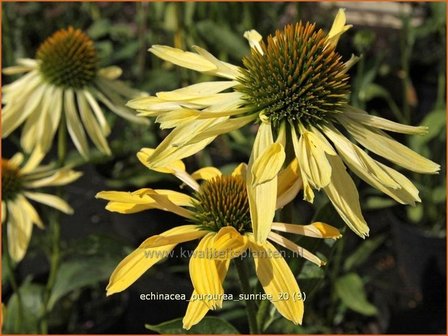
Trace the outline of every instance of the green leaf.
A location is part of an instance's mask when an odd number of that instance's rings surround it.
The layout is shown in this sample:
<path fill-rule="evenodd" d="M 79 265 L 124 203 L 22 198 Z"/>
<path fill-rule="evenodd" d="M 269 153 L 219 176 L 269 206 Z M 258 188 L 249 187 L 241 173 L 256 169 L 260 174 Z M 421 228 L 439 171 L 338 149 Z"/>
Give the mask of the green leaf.
<path fill-rule="evenodd" d="M 36 334 L 40 332 L 39 327 L 39 323 L 44 310 L 43 305 L 43 297 L 45 289 L 44 286 L 32 283 L 29 281 L 23 284 L 19 289 L 23 310 L 20 311 L 18 298 L 17 294 L 13 294 L 6 307 L 6 312 L 3 331 L 5 334 L 10 333 L 27 333 Z"/>
<path fill-rule="evenodd" d="M 436 109 L 431 112 L 425 117 L 421 123 L 422 126 L 428 126 L 428 133 L 424 135 L 420 136 L 413 136 L 410 140 L 410 147 L 415 150 L 419 152 L 422 147 L 438 135 L 445 128 L 446 124 L 446 114 L 444 109 Z"/>
<path fill-rule="evenodd" d="M 182 318 L 175 319 L 170 321 L 167 321 L 157 325 L 152 325 L 146 324 L 145 327 L 150 330 L 157 332 L 161 334 L 239 334 L 238 330 L 234 327 L 228 322 L 219 318 L 213 317 L 204 317 L 201 322 L 194 326 L 189 330 L 183 329 L 182 325 Z"/>
<path fill-rule="evenodd" d="M 335 285 L 336 294 L 347 307 L 352 310 L 364 315 L 368 316 L 377 315 L 377 308 L 373 305 L 367 301 L 366 294 L 364 289 L 364 285 L 362 279 L 355 273 L 349 273 L 337 279 Z"/>
<path fill-rule="evenodd" d="M 407 215 L 410 220 L 415 223 L 419 223 L 422 220 L 423 216 L 423 205 L 421 204 L 417 204 L 416 206 L 412 207 L 407 207 Z"/>
<path fill-rule="evenodd" d="M 393 206 L 397 204 L 394 200 L 382 197 L 376 197 L 372 196 L 367 199 L 365 204 L 364 207 L 365 210 L 375 210 L 387 208 Z"/>
<path fill-rule="evenodd" d="M 363 264 L 376 249 L 383 243 L 385 239 L 385 235 L 379 235 L 363 242 L 362 242 L 360 246 L 345 260 L 344 267 L 344 271 L 350 271 Z"/>
<path fill-rule="evenodd" d="M 67 261 L 61 265 L 58 271 L 55 283 L 50 296 L 49 303 L 49 307 L 53 307 L 56 302 L 65 295 L 72 291 L 89 285 L 93 285 L 101 281 L 107 280 L 118 262 L 113 258 L 107 258 L 89 257 L 83 259 Z"/>
<path fill-rule="evenodd" d="M 207 21 L 198 22 L 196 26 L 198 31 L 204 39 L 214 47 L 218 48 L 219 50 L 224 51 L 236 58 L 240 59 L 249 53 L 249 48 L 242 37 L 229 29 L 228 27 L 219 25 L 212 21 Z"/>

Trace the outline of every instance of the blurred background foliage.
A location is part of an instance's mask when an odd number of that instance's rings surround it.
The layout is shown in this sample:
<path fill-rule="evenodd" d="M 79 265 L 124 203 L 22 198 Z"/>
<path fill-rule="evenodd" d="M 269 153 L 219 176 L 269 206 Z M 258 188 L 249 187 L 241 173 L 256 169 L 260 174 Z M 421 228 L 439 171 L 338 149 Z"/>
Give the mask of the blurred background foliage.
<path fill-rule="evenodd" d="M 420 190 L 422 203 L 414 207 L 402 206 L 357 180 L 363 209 L 371 229 L 371 237 L 363 241 L 348 231 L 339 242 L 318 242 L 302 238 L 301 245 L 320 254 L 329 263 L 322 269 L 294 257 L 288 260 L 306 296 L 304 325 L 295 326 L 278 315 L 267 302 L 257 302 L 259 309 L 258 320 L 265 333 L 445 333 L 446 319 L 446 95 L 446 3 L 317 3 L 168 3 L 50 3 L 28 2 L 24 3 L 2 3 L 2 61 L 4 67 L 12 65 L 20 57 L 34 57 L 38 45 L 57 29 L 72 26 L 85 30 L 95 42 L 103 66 L 118 65 L 123 69 L 123 79 L 134 87 L 153 94 L 205 80 L 207 76 L 173 66 L 151 55 L 147 50 L 152 44 L 164 44 L 184 49 L 197 45 L 205 48 L 221 59 L 239 65 L 249 49 L 242 36 L 245 30 L 256 28 L 264 37 L 286 24 L 301 20 L 314 22 L 328 31 L 338 7 L 347 7 L 347 20 L 355 26 L 343 36 L 338 47 L 345 60 L 353 53 L 362 57 L 351 71 L 351 103 L 374 114 L 407 124 L 429 126 L 429 134 L 419 137 L 403 137 L 399 140 L 442 166 L 440 175 L 422 175 L 407 173 Z M 178 319 L 185 312 L 186 302 L 140 301 L 140 293 L 184 293 L 189 297 L 192 288 L 187 275 L 188 259 L 173 258 L 152 269 L 124 293 L 106 298 L 104 290 L 109 275 L 119 261 L 145 238 L 177 223 L 176 216 L 156 211 L 131 215 L 108 214 L 101 201 L 94 201 L 94 195 L 101 190 L 132 190 L 145 186 L 177 189 L 177 182 L 168 176 L 149 171 L 137 161 L 135 154 L 142 147 L 154 147 L 168 134 L 154 125 L 145 127 L 129 124 L 110 113 L 108 118 L 114 129 L 110 138 L 113 155 L 107 158 L 96 152 L 91 163 L 84 165 L 74 152 L 69 159 L 84 171 L 84 178 L 67 188 L 67 197 L 77 213 L 73 216 L 63 216 L 63 261 L 50 297 L 49 331 L 57 333 L 184 333 Z M 40 231 L 34 234 L 27 257 L 21 264 L 13 265 L 20 286 L 19 295 L 12 292 L 5 266 L 2 273 L 2 301 L 4 305 L 4 333 L 38 333 L 42 331 L 43 309 L 42 294 L 48 270 L 48 235 Z M 255 133 L 255 128 L 247 128 L 220 137 L 204 151 L 186 160 L 189 171 L 210 164 L 229 170 L 241 161 L 247 161 Z M 211 313 L 191 333 L 248 333 L 243 302 L 225 302 L 221 311 Z M 298 198 L 284 215 L 296 224 L 320 220 L 342 228 L 343 224 L 325 198 L 318 195 L 314 207 Z M 18 148 L 17 133 L 2 142 L 3 157 L 10 157 Z M 239 294 L 237 276 L 231 272 L 225 283 L 225 292 Z M 19 296 L 24 304 L 21 312 L 18 306 Z M 22 315 L 22 323 L 17 323 L 17 315 Z M 2 77 L 4 84 L 13 79 Z"/>

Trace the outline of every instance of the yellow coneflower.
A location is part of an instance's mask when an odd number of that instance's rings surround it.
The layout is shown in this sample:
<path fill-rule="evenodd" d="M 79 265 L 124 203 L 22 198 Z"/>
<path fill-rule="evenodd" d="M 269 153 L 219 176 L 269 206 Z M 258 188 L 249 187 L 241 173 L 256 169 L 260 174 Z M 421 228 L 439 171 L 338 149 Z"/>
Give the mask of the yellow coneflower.
<path fill-rule="evenodd" d="M 98 68 L 99 60 L 93 41 L 80 30 L 70 27 L 58 31 L 44 41 L 37 50 L 36 59 L 18 59 L 18 65 L 3 69 L 3 73 L 11 75 L 25 73 L 22 77 L 10 84 L 3 86 L 2 102 L 4 106 L 2 112 L 2 137 L 5 138 L 22 124 L 24 124 L 21 135 L 21 148 L 29 154 L 36 146 L 40 146 L 42 151 L 47 152 L 51 146 L 57 129 L 65 124 L 75 146 L 83 157 L 88 158 L 89 149 L 86 133 L 97 148 L 105 154 L 111 154 L 106 138 L 111 132 L 99 102 L 118 115 L 131 121 L 142 123 L 148 123 L 142 118 L 137 117 L 133 111 L 125 106 L 126 100 L 143 95 L 117 79 L 121 74 L 119 67 Z"/>
<path fill-rule="evenodd" d="M 23 165 L 24 159 L 23 154 L 17 153 L 10 160 L 2 159 L 1 173 L 2 181 L 2 208 L 1 214 L 2 224 L 6 223 L 6 227 L 8 247 L 9 254 L 14 261 L 18 262 L 22 260 L 27 250 L 32 235 L 33 223 L 40 228 L 44 228 L 44 225 L 39 215 L 29 200 L 37 202 L 54 208 L 67 214 L 72 214 L 73 210 L 64 200 L 57 196 L 33 190 L 45 187 L 66 185 L 74 181 L 80 177 L 81 173 L 66 168 L 54 169 L 49 166 L 38 166 L 44 154 L 35 150 L 28 160 Z"/>
<path fill-rule="evenodd" d="M 107 290 L 107 296 L 122 291 L 131 285 L 146 271 L 155 264 L 168 256 L 177 244 L 197 239 L 201 239 L 190 260 L 189 269 L 194 290 L 183 321 L 184 328 L 188 329 L 200 321 L 210 309 L 214 310 L 222 306 L 224 290 L 222 285 L 227 273 L 231 259 L 239 257 L 243 252 L 250 250 L 254 259 L 256 272 L 261 284 L 279 313 L 296 324 L 301 324 L 304 310 L 303 301 L 296 298 L 300 290 L 296 279 L 279 251 L 268 241 L 260 243 L 255 240 L 252 229 L 251 213 L 245 179 L 246 166 L 242 164 L 235 169 L 231 175 L 225 177 L 217 168 L 209 167 L 203 168 L 189 176 L 181 160 L 163 167 L 159 167 L 159 171 L 174 174 L 194 190 L 193 196 L 170 190 L 142 189 L 132 192 L 105 191 L 98 193 L 96 197 L 109 201 L 106 207 L 107 210 L 127 214 L 155 208 L 172 212 L 185 218 L 190 224 L 178 226 L 147 239 L 120 263 L 111 275 Z M 308 225 L 301 225 L 281 223 L 273 223 L 268 235 L 268 239 L 298 254 L 320 266 L 324 263 L 315 255 L 282 236 L 274 231 L 298 234 L 318 238 L 340 238 L 340 233 L 336 228 L 323 223 L 318 222 Z M 301 186 L 300 181 L 294 173 L 296 163 L 280 173 L 278 184 L 278 207 L 282 207 L 296 195 Z M 146 165 L 148 157 L 154 152 L 150 149 L 143 149 L 138 155 L 141 162 Z M 289 294 L 289 299 L 282 299 L 281 293 Z M 199 179 L 205 180 L 202 184 L 197 183 Z"/>
<path fill-rule="evenodd" d="M 370 115 L 348 104 L 349 84 L 348 69 L 357 61 L 355 56 L 345 63 L 335 49 L 340 36 L 352 26 L 347 25 L 344 10 L 340 9 L 328 34 L 311 23 L 289 25 L 263 41 L 262 36 L 253 30 L 244 33 L 251 47 L 251 54 L 243 59 L 243 68 L 220 61 L 204 49 L 194 46 L 195 53 L 159 45 L 154 46 L 149 50 L 161 59 L 186 68 L 227 79 L 196 84 L 169 92 L 160 92 L 153 96 L 132 100 L 127 105 L 138 110 L 142 116 L 155 116 L 163 128 L 174 128 L 158 147 L 148 161 L 149 167 L 156 169 L 165 164 L 191 155 L 201 150 L 219 135 L 232 131 L 252 122 L 260 123 L 256 142 L 252 151 L 248 186 L 250 205 L 259 215 L 254 218 L 256 240 L 263 243 L 270 231 L 269 225 L 274 215 L 276 176 L 285 159 L 284 147 L 289 140 L 300 167 L 300 174 L 303 181 L 304 199 L 313 203 L 314 191 L 323 189 L 340 215 L 351 229 L 361 237 L 368 236 L 369 229 L 362 215 L 357 189 L 346 169 L 345 165 L 366 182 L 403 204 L 413 204 L 420 201 L 416 187 L 404 175 L 374 159 L 348 138 L 346 133 L 367 150 L 409 170 L 420 173 L 438 173 L 440 166 L 416 153 L 388 136 L 383 130 L 407 134 L 424 134 L 427 127 L 412 127 Z"/>

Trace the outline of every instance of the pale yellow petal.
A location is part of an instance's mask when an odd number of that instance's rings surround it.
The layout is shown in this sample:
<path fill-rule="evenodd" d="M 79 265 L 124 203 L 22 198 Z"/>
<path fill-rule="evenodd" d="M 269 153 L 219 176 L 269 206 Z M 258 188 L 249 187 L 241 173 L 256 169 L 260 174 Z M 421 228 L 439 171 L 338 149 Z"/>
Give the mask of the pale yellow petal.
<path fill-rule="evenodd" d="M 122 74 L 122 69 L 116 66 L 110 66 L 108 67 L 99 69 L 97 74 L 108 79 L 113 80 L 119 78 Z"/>
<path fill-rule="evenodd" d="M 218 177 L 222 175 L 221 171 L 218 169 L 214 167 L 203 167 L 205 168 L 200 168 L 200 169 L 191 174 L 191 177 L 196 180 L 210 180 L 216 177 Z"/>
<path fill-rule="evenodd" d="M 194 99 L 201 97 L 205 97 L 216 94 L 234 86 L 239 83 L 235 81 L 212 81 L 210 82 L 204 82 L 184 87 L 176 90 L 165 92 L 159 92 L 155 95 L 160 99 L 168 101 L 186 101 Z"/>
<path fill-rule="evenodd" d="M 158 45 L 154 45 L 148 50 L 158 57 L 173 64 L 193 70 L 201 72 L 207 72 L 216 71 L 217 68 L 218 67 L 204 57 L 195 53 L 185 51 L 167 46 Z"/>
<path fill-rule="evenodd" d="M 290 240 L 274 232 L 270 232 L 268 236 L 268 239 L 286 248 L 311 262 L 320 267 L 324 265 L 326 264 L 322 260 L 312 253 L 304 248 L 296 244 Z"/>
<path fill-rule="evenodd" d="M 203 237 L 194 251 L 190 259 L 189 268 L 190 275 L 194 288 L 199 295 L 211 295 L 210 300 L 203 300 L 209 309 L 213 309 L 220 308 L 224 292 L 212 251 L 213 251 L 215 233 L 210 233 Z"/>
<path fill-rule="evenodd" d="M 337 211 L 346 224 L 358 235 L 362 238 L 368 237 L 369 229 L 363 217 L 359 201 L 359 195 L 355 185 L 349 174 L 346 171 L 341 159 L 336 156 L 329 156 L 328 158 L 333 170 L 330 183 L 324 188 L 327 195 Z"/>
<path fill-rule="evenodd" d="M 111 155 L 111 151 L 101 127 L 95 118 L 93 113 L 86 99 L 84 94 L 81 92 L 77 92 L 76 95 L 81 119 L 87 133 L 92 141 L 99 150 L 103 153 L 107 155 Z"/>
<path fill-rule="evenodd" d="M 97 119 L 100 125 L 102 132 L 104 136 L 108 136 L 110 133 L 110 128 L 106 120 L 102 110 L 97 102 L 90 92 L 87 90 L 82 90 L 80 94 L 84 95 L 92 110 L 94 112 Z"/>
<path fill-rule="evenodd" d="M 236 78 L 241 75 L 238 67 L 229 63 L 218 60 L 217 58 L 210 53 L 204 49 L 197 46 L 193 46 L 193 49 L 199 54 L 211 63 L 215 65 L 216 69 L 211 72 L 217 76 L 227 78 L 232 80 Z"/>
<path fill-rule="evenodd" d="M 253 231 L 256 241 L 260 243 L 266 241 L 268 235 L 270 231 L 271 224 L 275 214 L 277 191 L 277 176 L 273 177 L 270 181 L 260 184 L 254 185 L 252 169 L 254 163 L 265 151 L 269 147 L 273 144 L 273 138 L 270 124 L 262 122 L 256 136 L 253 147 L 251 156 L 249 162 L 246 179 L 247 185 L 247 190 Z"/>
<path fill-rule="evenodd" d="M 74 144 L 77 149 L 84 159 L 88 159 L 89 150 L 85 133 L 78 115 L 78 113 L 75 105 L 74 94 L 73 90 L 67 88 L 64 92 L 64 101 L 65 105 L 64 108 L 65 112 L 67 129 Z"/>
<path fill-rule="evenodd" d="M 373 130 L 369 127 L 354 121 L 347 118 L 339 118 L 344 121 L 343 123 L 344 126 L 355 139 L 358 142 L 363 146 L 374 153 L 383 157 L 392 162 L 409 170 L 420 173 L 426 173 L 433 174 L 438 173 L 440 169 L 440 165 L 430 160 L 425 158 L 404 145 L 394 140 L 381 131 L 377 130 Z"/>
<path fill-rule="evenodd" d="M 253 30 L 246 31 L 243 36 L 248 40 L 250 47 L 255 49 L 262 55 L 264 54 L 262 49 L 260 45 L 260 41 L 262 40 L 262 36 L 255 30 L 251 29 Z"/>
<path fill-rule="evenodd" d="M 399 123 L 383 118 L 377 116 L 371 115 L 364 111 L 351 106 L 348 106 L 346 110 L 342 114 L 347 117 L 364 125 L 384 130 L 398 133 L 409 134 L 414 134 L 423 135 L 428 132 L 428 127 L 424 126 L 411 126 Z"/>
<path fill-rule="evenodd" d="M 278 176 L 277 197 L 276 209 L 281 208 L 293 200 L 297 195 L 302 188 L 303 184 L 300 174 L 298 161 L 295 157 L 285 169 L 281 170 Z"/>
<path fill-rule="evenodd" d="M 353 26 L 351 25 L 346 25 L 346 22 L 345 9 L 339 9 L 332 26 L 328 34 L 327 40 L 329 45 L 336 47 L 334 46 L 336 46 L 341 35 Z"/>
<path fill-rule="evenodd" d="M 247 171 L 247 164 L 243 163 L 240 163 L 232 172 L 232 176 L 239 176 L 245 179 Z"/>
<path fill-rule="evenodd" d="M 266 294 L 272 295 L 272 303 L 282 316 L 296 324 L 301 324 L 303 319 L 304 307 L 303 300 L 298 299 L 301 294 L 300 289 L 294 276 L 285 260 L 272 244 L 267 241 L 261 245 L 254 242 L 250 245 L 255 264 L 255 268 L 257 276 Z M 288 295 L 288 299 L 285 299 L 285 295 Z"/>
<path fill-rule="evenodd" d="M 45 155 L 45 153 L 41 150 L 40 146 L 37 146 L 33 151 L 23 167 L 20 170 L 20 174 L 23 175 L 29 174 L 35 170 L 41 162 Z"/>
<path fill-rule="evenodd" d="M 39 228 L 43 229 L 44 225 L 40 217 L 35 209 L 27 200 L 23 195 L 19 195 L 18 194 L 17 199 L 20 203 L 19 203 L 22 207 L 25 214 L 31 219 L 32 223 L 37 225 Z"/>
<path fill-rule="evenodd" d="M 54 208 L 58 210 L 67 214 L 71 214 L 73 213 L 73 209 L 69 206 L 67 202 L 57 196 L 38 192 L 25 191 L 24 194 L 26 197 L 38 202 Z"/>
<path fill-rule="evenodd" d="M 188 330 L 194 325 L 200 322 L 209 310 L 208 306 L 202 301 L 198 295 L 198 291 L 194 290 L 187 308 L 187 310 L 183 319 L 183 328 Z M 221 283 L 223 282 L 226 276 L 230 263 L 230 259 L 221 261 L 217 260 L 215 261 Z"/>
<path fill-rule="evenodd" d="M 320 222 L 315 222 L 311 224 L 307 225 L 290 224 L 278 222 L 274 222 L 272 225 L 272 230 L 284 232 L 306 236 L 316 238 L 326 238 L 337 239 L 342 236 L 338 229 L 330 225 Z"/>
<path fill-rule="evenodd" d="M 26 181 L 26 188 L 36 188 L 54 186 L 59 186 L 68 184 L 76 180 L 83 175 L 81 172 L 77 172 L 69 169 L 60 169 L 51 175 L 47 177 L 31 181 Z"/>
<path fill-rule="evenodd" d="M 25 255 L 31 238 L 32 230 L 32 221 L 30 215 L 29 217 L 20 199 L 15 199 L 17 200 L 7 202 L 8 212 L 7 234 L 8 242 L 8 250 L 11 257 L 15 262 L 21 261 Z"/>
<path fill-rule="evenodd" d="M 168 164 L 163 167 L 159 167 L 155 168 L 150 164 L 151 158 L 154 153 L 155 149 L 149 148 L 142 148 L 137 154 L 137 156 L 141 163 L 143 164 L 150 169 L 163 173 L 168 173 L 173 174 L 175 170 L 185 170 L 186 169 L 184 163 L 180 160 L 175 160 Z"/>
<path fill-rule="evenodd" d="M 164 232 L 160 236 L 168 238 L 172 236 L 176 236 L 176 240 L 170 240 L 170 244 L 156 247 L 152 247 L 152 236 L 143 242 L 140 246 L 124 259 L 118 265 L 113 272 L 110 278 L 109 283 L 106 289 L 108 295 L 123 291 L 131 285 L 145 272 L 156 263 L 168 257 L 173 248 L 179 243 L 198 238 L 196 236 L 192 236 L 191 233 L 198 233 L 197 226 L 193 225 L 187 225 L 183 226 L 179 226 Z M 206 232 L 201 233 L 206 235 Z"/>
<path fill-rule="evenodd" d="M 265 183 L 270 181 L 277 176 L 279 172 L 283 165 L 286 156 L 282 144 L 274 143 L 267 147 L 264 151 L 260 156 L 255 159 L 253 164 L 251 168 L 252 178 L 252 184 L 257 185 Z"/>

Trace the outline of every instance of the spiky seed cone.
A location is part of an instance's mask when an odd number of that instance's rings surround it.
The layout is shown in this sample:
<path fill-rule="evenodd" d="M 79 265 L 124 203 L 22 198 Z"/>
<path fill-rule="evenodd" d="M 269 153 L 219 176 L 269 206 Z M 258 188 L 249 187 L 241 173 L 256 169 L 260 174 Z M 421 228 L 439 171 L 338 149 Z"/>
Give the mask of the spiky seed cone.
<path fill-rule="evenodd" d="M 250 55 L 243 59 L 244 66 L 243 75 L 239 80 L 241 84 L 237 89 L 245 94 L 245 98 L 259 109 L 263 110 L 274 126 L 285 120 L 306 125 L 321 124 L 334 113 L 338 113 L 347 102 L 347 97 L 349 92 L 348 77 L 344 70 L 344 65 L 339 54 L 327 42 L 327 35 L 321 30 L 316 31 L 314 24 L 308 23 L 304 25 L 300 22 L 294 25 L 288 25 L 281 31 L 276 31 L 275 36 L 269 36 L 266 44 L 263 40 L 260 44 L 264 55 L 253 49 Z"/>
<path fill-rule="evenodd" d="M 36 58 L 40 61 L 40 72 L 47 81 L 57 86 L 72 88 L 77 89 L 89 84 L 95 78 L 97 70 L 98 62 L 96 51 L 93 41 L 84 33 L 81 30 L 71 27 L 57 31 L 44 41 L 37 50 Z"/>
<path fill-rule="evenodd" d="M 231 176 L 220 176 L 205 182 L 201 185 L 200 189 L 195 195 L 196 200 L 193 211 L 194 215 L 193 221 L 204 229 L 213 231 L 217 231 L 221 228 L 227 226 L 232 226 L 241 233 L 248 231 L 251 227 L 250 213 L 248 200 L 245 183 L 241 177 Z"/>

